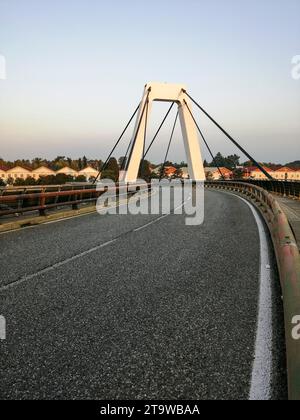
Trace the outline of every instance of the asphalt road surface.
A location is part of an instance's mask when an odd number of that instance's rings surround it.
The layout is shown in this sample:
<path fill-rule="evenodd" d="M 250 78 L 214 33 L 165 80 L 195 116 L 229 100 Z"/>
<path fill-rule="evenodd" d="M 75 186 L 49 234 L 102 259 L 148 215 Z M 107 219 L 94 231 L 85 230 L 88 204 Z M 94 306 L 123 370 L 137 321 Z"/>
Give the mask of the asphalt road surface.
<path fill-rule="evenodd" d="M 186 226 L 184 215 L 171 215 L 157 220 L 158 216 L 89 215 L 0 235 L 1 268 L 0 287 L 0 315 L 5 316 L 7 325 L 7 339 L 0 342 L 0 399 L 30 399 L 34 398 L 63 399 L 249 399 L 256 348 L 260 282 L 260 244 L 257 224 L 249 206 L 234 196 L 218 192 L 206 192 L 205 221 L 202 226 Z M 271 267 L 272 281 L 272 353 L 270 387 L 270 398 L 286 398 L 285 360 L 281 301 L 276 270 Z"/>

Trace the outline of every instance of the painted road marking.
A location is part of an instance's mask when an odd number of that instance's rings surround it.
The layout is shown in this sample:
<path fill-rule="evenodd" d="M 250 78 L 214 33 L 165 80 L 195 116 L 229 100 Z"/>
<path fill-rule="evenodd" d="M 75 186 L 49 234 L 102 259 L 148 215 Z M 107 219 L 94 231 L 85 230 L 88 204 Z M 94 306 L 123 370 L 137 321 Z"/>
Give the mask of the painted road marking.
<path fill-rule="evenodd" d="M 75 255 L 60 262 L 56 263 L 37 272 L 30 275 L 27 275 L 22 277 L 16 281 L 8 284 L 4 286 L 0 287 L 0 292 L 5 291 L 15 286 L 17 286 L 29 280 L 31 280 L 39 276 L 47 273 L 61 267 L 62 266 L 69 263 L 98 250 L 107 246 L 117 241 L 117 239 L 113 239 L 111 240 L 106 242 L 83 252 Z"/>
<path fill-rule="evenodd" d="M 62 266 L 96 251 L 114 243 L 123 236 L 136 231 L 135 229 L 132 229 L 118 236 L 118 237 L 98 245 L 80 253 L 54 264 L 53 265 L 40 270 L 38 272 L 28 275 L 26 275 L 15 281 L 1 287 L 0 288 L 0 293 L 4 291 L 8 290 L 25 282 L 32 279 L 61 267 Z M 170 215 L 168 213 L 167 215 L 161 216 L 153 221 L 153 223 L 160 220 L 165 217 Z M 185 202 L 181 204 L 181 205 L 174 209 L 174 211 L 178 209 L 183 206 Z M 150 224 L 148 223 L 145 225 L 141 226 L 142 228 Z"/>
<path fill-rule="evenodd" d="M 235 194 L 223 191 L 222 192 L 233 196 L 241 200 L 248 205 L 252 212 L 258 228 L 260 241 L 260 288 L 259 293 L 258 316 L 255 349 L 255 356 L 253 364 L 251 379 L 251 383 L 249 395 L 249 400 L 270 400 L 271 396 L 271 382 L 272 360 L 272 342 L 273 338 L 272 321 L 272 300 L 271 277 L 270 263 L 267 235 L 259 213 L 253 205 L 245 199 Z"/>

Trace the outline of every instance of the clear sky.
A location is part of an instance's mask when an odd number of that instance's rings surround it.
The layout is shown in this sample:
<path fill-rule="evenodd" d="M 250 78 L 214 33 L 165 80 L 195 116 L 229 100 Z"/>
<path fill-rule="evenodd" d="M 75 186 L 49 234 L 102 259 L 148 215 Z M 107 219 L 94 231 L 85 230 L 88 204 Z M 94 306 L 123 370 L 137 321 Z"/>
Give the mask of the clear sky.
<path fill-rule="evenodd" d="M 300 121 L 300 82 L 291 77 L 292 57 L 300 54 L 300 0 L 147 0 L 0 0 L 0 52 L 7 60 L 7 80 L 0 80 L 0 157 L 11 159 L 40 156 L 51 158 L 60 155 L 75 157 L 85 154 L 89 157 L 104 158 L 139 101 L 146 81 L 185 83 L 196 99 L 235 137 L 259 160 L 284 162 L 299 159 Z M 213 150 L 227 154 L 237 151 L 212 126 L 208 121 L 195 111 L 198 120 Z M 154 161 L 162 160 L 172 122 L 171 118 L 149 157 Z M 185 158 L 179 131 L 177 131 L 169 158 L 180 160 Z M 150 135 L 167 108 L 167 104 L 157 103 L 149 130 Z M 122 155 L 130 134 L 115 155 Z"/>

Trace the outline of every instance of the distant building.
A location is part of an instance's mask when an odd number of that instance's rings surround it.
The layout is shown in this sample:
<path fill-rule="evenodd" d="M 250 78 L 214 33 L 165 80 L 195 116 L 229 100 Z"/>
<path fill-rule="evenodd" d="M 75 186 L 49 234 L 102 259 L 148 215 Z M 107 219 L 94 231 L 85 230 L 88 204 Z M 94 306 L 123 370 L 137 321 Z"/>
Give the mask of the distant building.
<path fill-rule="evenodd" d="M 184 179 L 189 179 L 189 174 L 188 167 L 181 167 L 180 170 L 181 174 L 181 178 Z"/>
<path fill-rule="evenodd" d="M 96 178 L 98 175 L 99 171 L 96 170 L 90 166 L 87 166 L 87 167 L 83 169 L 78 172 L 78 176 L 83 176 L 85 177 L 87 181 L 92 178 Z"/>
<path fill-rule="evenodd" d="M 162 165 L 159 165 L 155 167 L 150 167 L 151 173 L 156 174 L 154 175 L 160 176 L 161 172 Z"/>
<path fill-rule="evenodd" d="M 73 169 L 67 166 L 66 166 L 62 168 L 57 171 L 56 170 L 56 174 L 63 174 L 67 176 L 71 176 L 74 177 L 78 176 L 78 171 L 76 171 Z"/>
<path fill-rule="evenodd" d="M 220 171 L 225 179 L 229 179 L 232 178 L 233 174 L 234 173 L 230 170 L 224 167 L 216 168 L 218 167 L 205 167 L 204 169 L 206 177 L 206 179 L 218 180 L 222 179 Z"/>
<path fill-rule="evenodd" d="M 42 166 L 36 169 L 32 170 L 31 175 L 34 179 L 39 179 L 40 177 L 51 176 L 55 176 L 56 172 L 52 170 L 45 166 Z"/>
<path fill-rule="evenodd" d="M 255 169 L 251 171 L 250 178 L 258 180 L 266 180 L 268 179 L 266 175 L 258 168 L 256 167 Z M 269 168 L 264 166 L 263 169 L 272 176 L 273 176 L 274 171 L 273 170 Z"/>
<path fill-rule="evenodd" d="M 0 166 L 0 177 L 2 180 L 6 180 L 7 178 L 7 168 L 2 166 Z"/>
<path fill-rule="evenodd" d="M 32 173 L 31 170 L 24 167 L 18 166 L 16 166 L 6 171 L 7 179 L 11 178 L 16 179 L 18 178 L 25 179 L 31 176 Z"/>
<path fill-rule="evenodd" d="M 164 175 L 170 178 L 176 174 L 177 170 L 175 167 L 171 166 L 166 166 L 164 169 Z"/>
<path fill-rule="evenodd" d="M 283 167 L 277 170 L 276 170 L 272 176 L 276 179 L 283 180 L 287 180 L 291 181 L 300 180 L 300 171 L 296 171 L 288 167 Z"/>
<path fill-rule="evenodd" d="M 267 173 L 268 172 L 275 180 L 298 181 L 300 181 L 300 170 L 294 170 L 288 167 L 283 167 L 276 170 L 273 170 L 267 167 L 263 167 Z M 244 170 L 244 178 L 248 179 L 265 180 L 268 178 L 263 174 L 261 170 L 256 167 L 245 167 Z"/>

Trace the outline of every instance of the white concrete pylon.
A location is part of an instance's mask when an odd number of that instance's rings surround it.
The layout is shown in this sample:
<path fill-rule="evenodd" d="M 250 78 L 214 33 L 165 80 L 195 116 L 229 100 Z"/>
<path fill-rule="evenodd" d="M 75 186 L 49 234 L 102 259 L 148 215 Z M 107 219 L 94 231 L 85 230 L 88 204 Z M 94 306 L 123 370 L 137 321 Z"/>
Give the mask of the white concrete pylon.
<path fill-rule="evenodd" d="M 185 100 L 191 110 L 192 107 L 190 101 L 185 93 L 186 89 L 185 85 L 175 84 L 171 84 L 152 82 L 145 85 L 144 91 L 137 118 L 133 135 L 134 144 L 128 159 L 127 170 L 120 173 L 120 181 L 133 182 L 137 180 L 140 163 L 143 156 L 144 142 L 144 133 L 146 121 L 146 112 L 142 113 L 148 96 L 149 103 L 147 115 L 148 121 L 150 116 L 152 103 L 154 101 L 177 102 L 182 133 L 187 160 L 190 179 L 197 181 L 205 181 L 205 176 L 198 135 L 195 124 L 187 107 L 184 101 Z"/>

